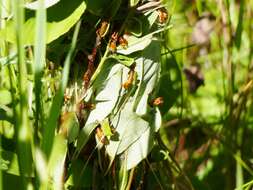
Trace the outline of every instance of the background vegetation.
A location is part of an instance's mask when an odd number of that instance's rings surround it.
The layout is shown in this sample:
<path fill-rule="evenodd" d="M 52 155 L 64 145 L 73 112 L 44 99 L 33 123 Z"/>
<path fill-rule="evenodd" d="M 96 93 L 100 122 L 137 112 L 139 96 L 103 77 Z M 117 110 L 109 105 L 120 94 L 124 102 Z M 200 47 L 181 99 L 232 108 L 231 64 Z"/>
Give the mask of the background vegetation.
<path fill-rule="evenodd" d="M 147 190 L 160 189 L 195 190 L 210 189 L 251 189 L 253 185 L 252 149 L 253 121 L 253 21 L 253 0 L 247 0 L 199 0 L 191 1 L 165 0 L 161 2 L 141 0 L 74 0 L 47 0 L 43 1 L 1 0 L 0 16 L 0 142 L 0 189 L 143 189 Z"/>

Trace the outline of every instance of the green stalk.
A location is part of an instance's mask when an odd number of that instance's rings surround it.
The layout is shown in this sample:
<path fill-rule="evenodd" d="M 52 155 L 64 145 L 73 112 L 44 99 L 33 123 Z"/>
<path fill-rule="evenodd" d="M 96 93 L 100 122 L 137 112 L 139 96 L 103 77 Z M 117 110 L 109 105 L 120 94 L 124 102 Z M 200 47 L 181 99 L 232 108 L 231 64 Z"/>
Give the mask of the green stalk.
<path fill-rule="evenodd" d="M 0 189 L 3 189 L 2 175 L 2 171 L 0 168 Z M 2 159 L 2 142 L 0 137 L 0 162 Z M 1 81 L 2 75 L 2 69 L 0 65 L 0 79 Z M 0 10 L 0 18 L 2 18 L 2 12 L 3 12 L 1 7 Z M 3 4 L 3 0 L 0 0 L 0 5 L 2 5 Z M 0 29 L 2 29 L 2 23 L 0 23 Z M 2 54 L 4 53 L 0 52 L 0 56 L 4 55 Z M 0 86 L 2 85 L 0 81 Z"/>
<path fill-rule="evenodd" d="M 2 171 L 0 168 L 0 189 L 3 189 L 2 174 Z M 0 160 L 2 160 L 2 142 L 0 137 Z"/>
<path fill-rule="evenodd" d="M 39 144 L 38 131 L 41 126 L 41 128 L 43 127 L 44 115 L 42 107 L 43 107 L 43 98 L 41 97 L 42 91 L 42 82 L 41 82 L 45 65 L 46 47 L 46 12 L 44 0 L 39 0 L 39 6 L 36 12 L 36 33 L 34 49 L 35 49 L 34 66 L 34 79 L 35 85 L 34 83 L 35 93 L 35 123 L 34 138 L 35 142 L 37 145 Z M 36 184 L 40 186 L 40 189 L 47 189 L 47 184 L 45 180 L 38 169 L 39 168 L 37 167 L 41 165 L 41 161 L 42 160 L 38 159 L 38 154 L 36 154 L 36 150 L 34 150 L 35 152 L 35 164 L 37 170 L 35 174 Z"/>
<path fill-rule="evenodd" d="M 108 45 L 104 54 L 103 57 L 102 57 L 100 62 L 97 68 L 92 76 L 92 77 L 90 81 L 90 86 L 92 86 L 93 82 L 94 82 L 98 75 L 101 71 L 106 60 L 109 52 L 109 45 Z"/>
<path fill-rule="evenodd" d="M 74 52 L 79 31 L 81 23 L 80 20 L 76 25 L 70 49 L 65 60 L 64 65 L 60 87 L 54 98 L 50 112 L 49 117 L 46 122 L 47 126 L 44 127 L 42 145 L 42 149 L 48 159 L 50 156 L 51 151 L 53 142 L 54 142 L 55 130 L 57 126 L 57 122 L 60 114 L 61 112 L 61 108 L 64 96 L 64 92 L 67 86 L 68 79 L 69 75 L 70 66 L 71 64 L 72 56 Z"/>
<path fill-rule="evenodd" d="M 236 188 L 239 189 L 240 189 L 240 188 L 243 184 L 244 183 L 243 176 L 243 169 L 240 162 L 237 161 L 236 164 Z M 237 150 L 236 155 L 236 156 L 241 158 L 241 150 Z"/>
<path fill-rule="evenodd" d="M 42 90 L 42 84 L 41 80 L 43 76 L 43 72 L 45 64 L 46 44 L 46 10 L 44 4 L 44 0 L 39 0 L 39 7 L 36 13 L 36 30 L 35 51 L 35 61 L 34 65 L 35 65 L 34 69 L 35 75 L 35 104 L 36 108 L 35 113 L 35 129 L 34 136 L 35 134 L 35 139 L 37 139 L 38 131 L 39 126 L 43 126 L 43 120 L 44 122 L 43 114 L 43 110 L 40 108 L 43 107 L 43 100 L 41 96 Z"/>
<path fill-rule="evenodd" d="M 20 103 L 17 109 L 17 116 L 15 124 L 15 128 L 17 147 L 19 166 L 19 168 L 23 183 L 23 188 L 27 189 L 29 182 L 27 176 L 31 176 L 32 172 L 32 151 L 31 153 L 32 138 L 31 127 L 28 118 L 28 112 L 27 89 L 27 73 L 25 61 L 25 54 L 24 49 L 23 38 L 24 12 L 24 7 L 23 9 L 24 2 L 21 0 L 13 0 L 14 15 L 14 19 L 16 32 L 16 38 L 18 58 L 18 73 L 19 71 L 18 80 L 18 87 L 20 98 Z"/>

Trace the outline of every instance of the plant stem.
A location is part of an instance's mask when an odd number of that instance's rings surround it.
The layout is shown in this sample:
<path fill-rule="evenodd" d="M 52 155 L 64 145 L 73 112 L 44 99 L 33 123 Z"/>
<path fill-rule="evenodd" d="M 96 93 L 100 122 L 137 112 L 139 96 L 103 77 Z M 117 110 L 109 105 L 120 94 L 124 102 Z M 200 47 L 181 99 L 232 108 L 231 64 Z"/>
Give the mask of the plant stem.
<path fill-rule="evenodd" d="M 16 122 L 15 125 L 15 130 L 17 141 L 17 147 L 19 167 L 23 182 L 23 186 L 25 189 L 28 187 L 29 183 L 26 176 L 31 176 L 32 172 L 32 150 L 31 152 L 32 146 L 32 138 L 31 127 L 29 122 L 28 117 L 27 85 L 27 73 L 25 60 L 25 56 L 23 40 L 24 14 L 24 7 L 23 9 L 24 2 L 21 0 L 14 0 L 13 3 L 14 13 L 14 17 L 16 33 L 16 42 L 18 54 L 18 69 L 19 73 L 18 88 L 19 92 L 20 102 L 18 109 Z"/>
<path fill-rule="evenodd" d="M 109 45 L 108 45 L 104 54 L 97 68 L 91 78 L 90 82 L 90 86 L 92 86 L 93 83 L 101 71 L 104 64 L 106 60 L 109 53 Z"/>

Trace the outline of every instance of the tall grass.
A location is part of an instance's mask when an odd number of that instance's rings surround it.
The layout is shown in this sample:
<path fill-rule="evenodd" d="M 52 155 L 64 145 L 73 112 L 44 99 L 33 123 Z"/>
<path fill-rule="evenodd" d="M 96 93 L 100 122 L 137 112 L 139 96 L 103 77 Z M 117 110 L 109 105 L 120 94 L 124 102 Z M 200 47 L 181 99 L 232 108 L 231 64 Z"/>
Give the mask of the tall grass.
<path fill-rule="evenodd" d="M 14 19 L 16 32 L 16 40 L 18 71 L 18 79 L 19 101 L 19 105 L 13 105 L 15 121 L 14 128 L 15 126 L 15 134 L 17 145 L 18 159 L 19 163 L 20 173 L 22 177 L 22 181 L 23 181 L 22 185 L 24 189 L 30 186 L 31 183 L 26 176 L 31 176 L 33 171 L 32 162 L 32 147 L 33 143 L 32 136 L 33 138 L 32 131 L 32 126 L 29 120 L 28 113 L 28 97 L 27 74 L 27 69 L 25 59 L 25 54 L 23 40 L 24 30 L 23 32 L 24 18 L 24 2 L 19 0 L 13 0 Z"/>
<path fill-rule="evenodd" d="M 76 24 L 64 37 L 67 42 L 67 49 L 63 64 L 63 69 L 54 69 L 59 72 L 60 80 L 52 79 L 56 90 L 53 97 L 49 96 L 47 78 L 51 77 L 48 73 L 48 56 L 46 51 L 56 47 L 51 44 L 47 45 L 47 10 L 45 6 L 45 0 L 38 0 L 36 11 L 35 41 L 33 45 L 27 46 L 24 42 L 24 34 L 25 13 L 24 0 L 11 0 L 15 30 L 15 43 L 4 42 L 0 41 L 1 50 L 0 55 L 7 58 L 7 75 L 0 62 L 0 78 L 8 76 L 12 101 L 10 105 L 5 106 L 0 105 L 0 115 L 4 107 L 12 106 L 13 113 L 9 114 L 14 128 L 14 139 L 16 146 L 13 152 L 3 150 L 6 139 L 0 137 L 0 162 L 4 164 L 4 153 L 8 152 L 11 158 L 9 162 L 15 166 L 15 156 L 17 152 L 18 170 L 13 176 L 20 177 L 22 182 L 9 178 L 19 184 L 19 189 L 62 189 L 68 186 L 95 188 L 102 184 L 105 189 L 130 189 L 134 187 L 150 189 L 154 188 L 165 189 L 210 189 L 214 188 L 243 190 L 252 188 L 253 184 L 252 152 L 250 135 L 253 134 L 252 118 L 253 108 L 252 94 L 253 86 L 253 29 L 252 25 L 253 9 L 253 0 L 248 1 L 244 0 L 240 1 L 230 0 L 203 1 L 199 0 L 188 3 L 180 1 L 167 2 L 170 18 L 168 24 L 173 24 L 173 28 L 168 31 L 162 28 L 159 32 L 163 31 L 162 35 L 153 39 L 163 43 L 162 64 L 160 90 L 157 95 L 164 97 L 164 105 L 161 109 L 164 123 L 163 127 L 155 139 L 154 148 L 146 159 L 139 165 L 127 172 L 126 163 L 127 153 L 115 158 L 115 162 L 110 162 L 100 143 L 94 146 L 95 140 L 89 137 L 94 137 L 95 124 L 86 127 L 85 139 L 81 143 L 85 141 L 86 146 L 82 150 L 74 143 L 67 142 L 67 136 L 59 127 L 64 99 L 64 95 L 70 80 L 71 65 L 78 56 L 77 50 L 85 55 L 85 62 L 88 56 L 86 51 L 91 51 L 93 43 L 89 35 L 83 32 L 87 29 L 82 24 L 95 25 L 90 31 L 97 35 L 94 28 L 98 27 L 99 13 L 94 16 L 91 7 Z M 215 26 L 210 35 L 210 41 L 208 45 L 198 44 L 191 45 L 190 36 L 195 23 L 200 20 L 207 11 L 215 17 Z M 183 69 L 196 63 L 200 64 L 205 78 L 205 86 L 199 87 L 195 93 L 190 93 L 187 86 L 188 80 L 184 75 Z M 101 39 L 102 46 L 98 48 L 97 59 L 101 58 L 97 68 L 90 80 L 90 85 L 94 84 L 100 73 L 107 65 L 108 58 L 113 59 L 117 56 L 109 51 L 111 37 Z M 0 189 L 7 187 L 3 179 L 7 179 L 0 164 Z M 79 125 L 76 117 L 63 118 L 73 126 Z M 138 24 L 147 20 L 136 16 L 128 22 Z M 150 112 L 139 118 L 149 120 L 148 114 L 153 113 L 154 107 L 150 106 Z M 94 179 L 91 185 L 83 181 L 83 176 Z M 118 18 L 113 18 L 111 26 L 117 28 Z M 204 48 L 206 52 L 193 58 L 196 50 L 200 52 Z M 0 124 L 0 135 L 4 133 L 1 126 L 7 125 L 1 119 Z M 17 52 L 13 59 L 16 64 L 11 64 L 11 52 Z M 136 53 L 129 56 L 129 60 L 141 55 Z M 90 170 L 93 176 L 85 176 L 85 172 Z M 125 95 L 121 92 L 120 96 L 130 98 L 131 93 Z M 5 20 L 1 20 L 1 29 L 5 27 Z M 5 11 L 5 7 L 1 6 L 0 16 Z M 80 153 L 72 158 L 73 150 Z M 120 31 L 127 25 L 127 18 Z M 0 4 L 5 5 L 7 1 L 1 0 Z M 84 47 L 78 43 L 79 41 L 89 47 Z M 123 97 L 119 104 L 125 104 Z M 120 60 L 128 60 L 121 55 Z M 138 97 L 143 92 L 139 88 Z M 100 174 L 106 168 L 106 174 Z M 104 166 L 109 163 L 111 168 Z M 79 64 L 78 69 L 84 69 Z M 93 154 L 97 150 L 98 156 Z M 129 17 L 134 16 L 132 11 Z M 73 182 L 66 181 L 71 178 Z M 138 85 L 138 79 L 134 85 Z M 86 117 L 87 113 L 81 113 Z M 212 178 L 217 175 L 216 179 Z"/>

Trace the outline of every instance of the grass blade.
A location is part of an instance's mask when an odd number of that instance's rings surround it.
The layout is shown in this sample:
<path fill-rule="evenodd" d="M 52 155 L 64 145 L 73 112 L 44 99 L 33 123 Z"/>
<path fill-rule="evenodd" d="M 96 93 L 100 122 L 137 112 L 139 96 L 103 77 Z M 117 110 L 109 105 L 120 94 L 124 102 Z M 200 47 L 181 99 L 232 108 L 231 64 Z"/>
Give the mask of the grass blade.
<path fill-rule="evenodd" d="M 36 108 L 35 113 L 35 134 L 34 132 L 35 137 L 37 136 L 37 132 L 39 125 L 43 127 L 43 121 L 44 121 L 43 117 L 43 113 L 41 109 L 43 102 L 41 96 L 42 84 L 41 80 L 43 76 L 43 72 L 45 63 L 46 45 L 46 11 L 44 3 L 45 3 L 44 0 L 40 0 L 39 3 L 39 7 L 37 11 L 36 12 L 36 29 L 35 50 L 35 79 L 35 104 Z"/>
<path fill-rule="evenodd" d="M 62 75 L 62 78 L 59 90 L 56 94 L 54 98 L 50 112 L 49 117 L 47 120 L 47 126 L 45 126 L 43 134 L 42 149 L 49 158 L 51 150 L 51 149 L 54 139 L 55 130 L 57 125 L 57 121 L 61 111 L 61 107 L 64 95 L 64 92 L 67 85 L 69 75 L 69 71 L 72 57 L 76 44 L 78 34 L 80 27 L 81 22 L 79 21 L 76 25 L 74 33 L 72 40 L 71 46 L 64 63 L 64 67 Z"/>
<path fill-rule="evenodd" d="M 15 135 L 17 139 L 17 144 L 18 158 L 20 171 L 21 177 L 22 175 L 24 189 L 26 189 L 29 183 L 25 176 L 30 176 L 32 172 L 32 154 L 31 150 L 32 142 L 32 137 L 30 125 L 28 118 L 28 106 L 27 89 L 28 91 L 27 84 L 27 73 L 25 59 L 25 55 L 23 41 L 23 34 L 24 12 L 24 7 L 23 9 L 24 2 L 21 0 L 13 0 L 14 15 L 14 19 L 16 32 L 16 41 L 18 56 L 18 68 L 19 74 L 18 87 L 20 98 L 20 104 L 17 110 L 17 116 L 15 124 Z"/>
<path fill-rule="evenodd" d="M 244 2 L 245 4 L 244 0 L 243 0 L 241 1 L 240 2 L 240 8 L 239 13 L 238 22 L 235 35 L 235 45 L 237 49 L 240 49 L 241 44 L 241 40 L 243 29 L 243 23 L 244 7 Z"/>

